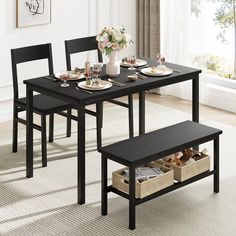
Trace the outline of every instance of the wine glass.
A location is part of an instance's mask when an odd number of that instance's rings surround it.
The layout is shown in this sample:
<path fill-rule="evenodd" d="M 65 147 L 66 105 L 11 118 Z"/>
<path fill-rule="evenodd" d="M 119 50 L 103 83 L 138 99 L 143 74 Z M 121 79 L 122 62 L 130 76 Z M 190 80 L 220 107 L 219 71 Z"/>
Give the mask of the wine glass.
<path fill-rule="evenodd" d="M 61 85 L 61 87 L 69 87 L 69 83 L 68 85 L 67 80 L 69 80 L 69 72 L 65 71 L 64 71 L 60 73 L 60 80 L 64 81 L 63 82 Z"/>
<path fill-rule="evenodd" d="M 129 63 L 129 67 L 128 70 L 135 70 L 134 64 L 136 63 L 136 57 L 135 56 L 131 56 L 127 58 L 127 62 Z"/>
<path fill-rule="evenodd" d="M 158 62 L 157 67 L 161 67 L 160 68 L 164 67 L 163 63 L 165 62 L 165 57 L 162 56 L 161 53 L 157 53 L 157 64 Z"/>
<path fill-rule="evenodd" d="M 95 63 L 93 69 L 93 75 L 95 80 L 94 84 L 95 82 L 95 85 L 99 85 L 100 75 L 101 77 L 101 72 L 103 64 L 101 63 Z"/>

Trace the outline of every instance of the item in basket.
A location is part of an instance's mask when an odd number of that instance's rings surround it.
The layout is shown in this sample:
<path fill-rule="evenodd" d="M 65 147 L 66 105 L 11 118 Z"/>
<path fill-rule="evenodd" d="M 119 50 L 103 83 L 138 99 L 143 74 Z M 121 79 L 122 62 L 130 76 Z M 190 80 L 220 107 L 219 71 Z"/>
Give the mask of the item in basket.
<path fill-rule="evenodd" d="M 183 151 L 167 157 L 163 158 L 163 160 L 171 164 L 181 167 L 185 165 L 187 165 L 195 162 L 207 156 L 207 149 L 203 149 L 203 151 L 201 152 L 199 152 L 190 148 L 188 148 Z"/>
<path fill-rule="evenodd" d="M 151 178 L 153 178 L 164 173 L 163 172 L 159 167 L 138 167 L 140 168 L 136 168 L 135 173 L 135 177 L 136 181 L 142 182 Z M 127 177 L 128 179 L 129 175 L 129 169 L 125 169 L 124 171 L 123 169 L 123 176 Z"/>

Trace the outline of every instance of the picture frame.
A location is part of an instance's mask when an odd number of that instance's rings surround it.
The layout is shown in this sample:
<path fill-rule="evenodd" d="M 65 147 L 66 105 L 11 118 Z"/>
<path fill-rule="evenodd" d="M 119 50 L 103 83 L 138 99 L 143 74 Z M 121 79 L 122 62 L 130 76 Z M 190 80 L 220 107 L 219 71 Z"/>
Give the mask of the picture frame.
<path fill-rule="evenodd" d="M 51 22 L 51 0 L 16 0 L 16 27 L 19 28 L 33 26 L 46 24 L 50 24 Z"/>

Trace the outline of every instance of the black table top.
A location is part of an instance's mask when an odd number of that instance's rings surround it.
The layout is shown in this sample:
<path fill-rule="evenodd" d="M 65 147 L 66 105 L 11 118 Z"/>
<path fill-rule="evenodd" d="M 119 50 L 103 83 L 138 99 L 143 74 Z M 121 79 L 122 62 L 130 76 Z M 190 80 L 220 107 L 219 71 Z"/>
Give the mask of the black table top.
<path fill-rule="evenodd" d="M 178 151 L 184 150 L 186 148 L 195 146 L 212 140 L 222 133 L 222 131 L 217 129 L 194 122 L 190 121 L 185 121 L 180 123 L 170 126 L 139 136 L 100 148 L 99 152 L 103 153 L 107 158 L 128 166 L 133 165 L 144 164 L 161 158 L 168 155 L 173 154 Z"/>
<path fill-rule="evenodd" d="M 46 79 L 42 77 L 26 80 L 25 79 L 24 83 L 29 86 L 35 91 L 42 93 L 47 94 L 56 98 L 66 100 L 66 101 L 76 105 L 78 104 L 82 104 L 86 105 L 108 100 L 119 97 L 127 95 L 133 93 L 144 91 L 150 89 L 172 84 L 196 78 L 201 71 L 201 70 L 178 65 L 166 62 L 165 65 L 172 69 L 176 69 L 182 72 L 173 72 L 171 75 L 159 77 L 153 77 L 149 76 L 148 79 L 144 80 L 139 79 L 134 82 L 127 79 L 127 76 L 134 73 L 126 68 L 121 68 L 121 74 L 116 78 L 114 80 L 125 83 L 126 87 L 120 87 L 113 85 L 110 89 L 99 91 L 94 91 L 93 94 L 87 94 L 83 92 L 76 90 L 74 81 L 68 81 L 72 85 L 64 89 L 60 86 L 61 82 L 54 82 L 50 80 Z M 156 60 L 150 59 L 145 58 L 150 66 L 156 65 Z M 103 73 L 102 78 L 103 80 L 107 80 L 108 76 Z M 105 68 L 103 68 L 103 72 L 105 72 Z"/>

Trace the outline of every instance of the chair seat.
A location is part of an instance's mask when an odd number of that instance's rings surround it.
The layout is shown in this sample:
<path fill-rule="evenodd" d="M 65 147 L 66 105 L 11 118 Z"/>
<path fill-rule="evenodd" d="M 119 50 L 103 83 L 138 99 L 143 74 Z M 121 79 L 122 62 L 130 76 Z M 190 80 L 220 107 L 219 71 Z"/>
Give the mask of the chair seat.
<path fill-rule="evenodd" d="M 51 97 L 44 95 L 40 94 L 38 95 L 34 95 L 33 101 L 33 105 L 34 111 L 38 113 L 49 114 L 55 112 L 62 111 L 71 108 L 71 104 L 65 102 Z M 26 98 L 19 98 L 21 99 L 17 99 L 17 101 L 18 105 L 24 108 L 26 108 Z"/>

